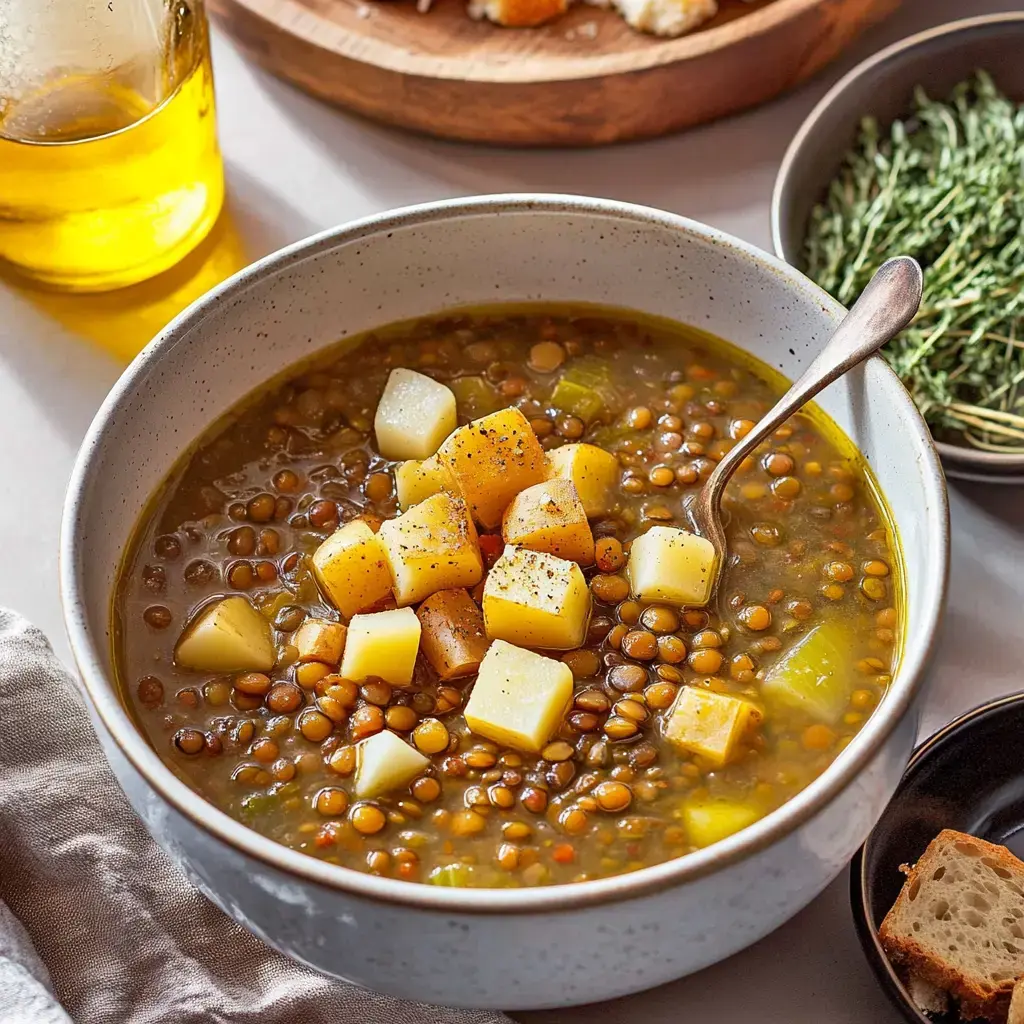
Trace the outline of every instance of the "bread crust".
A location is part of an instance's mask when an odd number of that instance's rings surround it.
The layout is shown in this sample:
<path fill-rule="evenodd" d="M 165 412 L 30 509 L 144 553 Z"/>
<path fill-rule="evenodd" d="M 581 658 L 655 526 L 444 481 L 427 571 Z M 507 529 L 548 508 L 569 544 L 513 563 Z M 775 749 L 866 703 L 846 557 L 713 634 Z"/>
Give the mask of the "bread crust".
<path fill-rule="evenodd" d="M 568 0 L 487 0 L 478 7 L 489 20 L 506 27 L 535 27 L 565 13 L 569 5 Z"/>
<path fill-rule="evenodd" d="M 1008 1013 L 1007 1024 L 1024 1024 L 1024 978 L 1018 980 L 1014 986 L 1012 994 Z"/>
<path fill-rule="evenodd" d="M 879 937 L 884 950 L 892 963 L 908 973 L 915 974 L 931 984 L 949 993 L 959 1004 L 961 1017 L 966 1020 L 982 1018 L 996 1024 L 1006 1024 L 1015 979 L 997 983 L 964 974 L 956 965 L 936 956 L 913 938 L 896 930 L 896 921 L 901 912 L 908 909 L 910 893 L 939 862 L 946 860 L 945 851 L 948 844 L 968 843 L 980 849 L 982 855 L 990 858 L 1024 884 L 1024 865 L 1005 848 L 954 830 L 945 829 L 936 836 L 911 870 L 897 900 L 879 927 Z"/>

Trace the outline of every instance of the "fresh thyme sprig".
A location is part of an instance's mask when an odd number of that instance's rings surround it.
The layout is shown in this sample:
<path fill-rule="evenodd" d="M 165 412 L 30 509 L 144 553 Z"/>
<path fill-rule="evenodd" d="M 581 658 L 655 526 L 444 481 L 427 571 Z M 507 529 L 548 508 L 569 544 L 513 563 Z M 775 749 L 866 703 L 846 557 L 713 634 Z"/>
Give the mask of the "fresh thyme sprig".
<path fill-rule="evenodd" d="M 849 306 L 886 258 L 902 253 L 916 257 L 924 268 L 924 300 L 914 323 L 885 348 L 885 356 L 899 374 L 937 437 L 995 452 L 1024 452 L 1024 107 L 1006 98 L 985 72 L 957 86 L 945 103 L 916 90 L 914 116 L 894 122 L 885 137 L 873 117 L 863 119 L 858 140 L 831 184 L 826 200 L 814 208 L 803 253 L 806 273 L 840 301 Z"/>

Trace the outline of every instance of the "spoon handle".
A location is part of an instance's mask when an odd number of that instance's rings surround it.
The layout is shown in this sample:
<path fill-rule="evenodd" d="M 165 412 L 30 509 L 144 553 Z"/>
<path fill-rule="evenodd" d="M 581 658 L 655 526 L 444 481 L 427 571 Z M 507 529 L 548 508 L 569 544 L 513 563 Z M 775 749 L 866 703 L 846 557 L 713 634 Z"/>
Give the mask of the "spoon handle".
<path fill-rule="evenodd" d="M 872 354 L 910 323 L 917 311 L 922 297 L 922 270 L 915 260 L 905 255 L 886 261 L 874 275 L 827 344 L 799 378 L 770 411 L 721 460 L 705 485 L 701 497 L 708 506 L 717 510 L 724 489 L 736 468 L 763 440 L 827 386 Z"/>

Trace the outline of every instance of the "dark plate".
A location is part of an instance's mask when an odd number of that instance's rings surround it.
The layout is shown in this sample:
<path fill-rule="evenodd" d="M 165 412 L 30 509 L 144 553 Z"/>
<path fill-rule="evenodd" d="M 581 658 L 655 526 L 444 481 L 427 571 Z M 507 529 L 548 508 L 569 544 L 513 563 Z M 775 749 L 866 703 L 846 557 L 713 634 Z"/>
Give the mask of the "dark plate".
<path fill-rule="evenodd" d="M 923 743 L 914 754 L 895 795 L 851 865 L 851 901 L 858 936 L 872 968 L 889 997 L 911 1024 L 957 1024 L 960 1016 L 929 1017 L 918 1011 L 884 954 L 878 941 L 878 926 L 897 897 L 904 881 L 899 865 L 914 863 L 937 833 L 945 828 L 955 829 L 1007 847 L 1018 856 L 1024 856 L 1024 759 L 1021 755 L 1021 742 L 1024 737 L 1024 692 L 986 703 L 958 718 Z"/>

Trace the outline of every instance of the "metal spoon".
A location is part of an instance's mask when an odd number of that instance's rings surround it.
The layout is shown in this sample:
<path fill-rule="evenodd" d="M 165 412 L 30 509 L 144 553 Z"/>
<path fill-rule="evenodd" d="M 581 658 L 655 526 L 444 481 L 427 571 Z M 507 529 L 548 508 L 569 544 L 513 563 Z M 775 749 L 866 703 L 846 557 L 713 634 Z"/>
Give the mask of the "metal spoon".
<path fill-rule="evenodd" d="M 697 533 L 712 543 L 717 554 L 710 595 L 716 591 L 726 560 L 727 544 L 722 522 L 721 500 L 726 486 L 741 462 L 789 417 L 830 384 L 871 355 L 909 324 L 918 310 L 922 295 L 922 272 L 918 263 L 910 257 L 901 256 L 889 260 L 880 267 L 826 345 L 802 375 L 776 404 L 719 462 L 688 511 Z"/>

